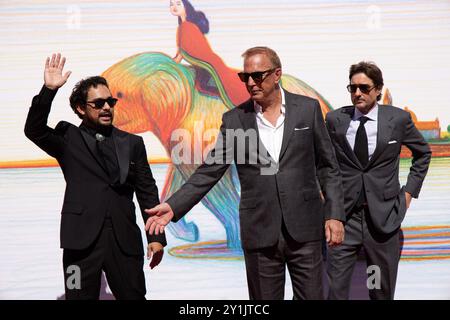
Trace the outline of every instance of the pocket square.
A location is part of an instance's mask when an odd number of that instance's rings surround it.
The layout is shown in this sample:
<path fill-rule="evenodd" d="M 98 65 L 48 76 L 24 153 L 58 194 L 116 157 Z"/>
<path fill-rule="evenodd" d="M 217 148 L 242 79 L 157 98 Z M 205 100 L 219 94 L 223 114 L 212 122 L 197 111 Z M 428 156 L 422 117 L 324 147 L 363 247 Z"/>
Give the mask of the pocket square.
<path fill-rule="evenodd" d="M 393 144 L 398 142 L 396 140 L 392 140 L 387 143 L 389 144 Z"/>
<path fill-rule="evenodd" d="M 305 127 L 301 128 L 294 128 L 295 131 L 304 130 L 311 129 L 308 127 Z"/>

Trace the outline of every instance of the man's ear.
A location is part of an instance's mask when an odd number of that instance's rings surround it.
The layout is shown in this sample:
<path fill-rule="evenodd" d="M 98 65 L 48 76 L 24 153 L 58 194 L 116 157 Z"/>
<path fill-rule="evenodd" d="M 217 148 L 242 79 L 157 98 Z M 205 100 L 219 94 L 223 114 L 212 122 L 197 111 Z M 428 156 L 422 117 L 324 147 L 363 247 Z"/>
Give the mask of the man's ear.
<path fill-rule="evenodd" d="M 383 86 L 380 87 L 375 89 L 376 91 L 377 89 L 377 101 L 380 101 L 382 97 L 382 92 Z"/>
<path fill-rule="evenodd" d="M 275 82 L 278 84 L 280 82 L 282 74 L 282 72 L 281 68 L 278 68 L 275 70 L 276 80 Z"/>
<path fill-rule="evenodd" d="M 78 105 L 76 108 L 77 112 L 81 115 L 84 116 L 86 112 L 84 108 L 82 106 Z"/>

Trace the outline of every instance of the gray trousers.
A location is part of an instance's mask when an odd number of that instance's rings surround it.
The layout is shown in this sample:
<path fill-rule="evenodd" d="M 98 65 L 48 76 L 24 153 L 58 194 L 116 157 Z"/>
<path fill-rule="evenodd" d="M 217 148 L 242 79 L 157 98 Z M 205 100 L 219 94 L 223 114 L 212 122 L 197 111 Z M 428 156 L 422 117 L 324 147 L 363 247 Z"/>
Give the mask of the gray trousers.
<path fill-rule="evenodd" d="M 335 300 L 347 300 L 349 297 L 349 292 L 352 275 L 357 256 L 361 248 L 364 248 L 366 259 L 368 275 L 368 280 L 367 282 L 370 300 L 393 300 L 394 296 L 400 253 L 400 248 L 399 229 L 391 234 L 382 234 L 374 229 L 368 217 L 369 207 L 365 206 L 359 209 L 355 210 L 347 217 L 344 242 L 338 247 L 328 248 L 327 265 L 327 272 L 329 284 L 329 292 L 328 299 Z"/>
<path fill-rule="evenodd" d="M 252 250 L 244 250 L 245 261 L 249 294 L 250 300 L 280 300 L 284 299 L 285 284 L 285 270 L 287 266 L 291 278 L 293 290 L 293 295 L 294 299 L 304 300 L 308 299 L 319 300 L 324 300 L 322 281 L 323 269 L 322 246 L 322 240 L 300 243 L 291 238 L 284 227 L 280 234 L 278 242 L 275 246 L 267 248 Z"/>

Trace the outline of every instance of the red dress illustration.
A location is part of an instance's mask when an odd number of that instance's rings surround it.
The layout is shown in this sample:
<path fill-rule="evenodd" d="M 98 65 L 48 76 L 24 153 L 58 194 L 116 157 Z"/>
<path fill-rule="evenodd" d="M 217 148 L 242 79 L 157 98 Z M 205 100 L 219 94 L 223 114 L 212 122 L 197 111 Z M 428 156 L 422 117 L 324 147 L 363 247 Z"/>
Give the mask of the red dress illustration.
<path fill-rule="evenodd" d="M 250 97 L 243 82 L 241 82 L 237 74 L 238 70 L 229 68 L 218 55 L 214 53 L 208 41 L 205 36 L 195 24 L 188 21 L 184 21 L 179 26 L 177 32 L 177 42 L 179 50 L 183 58 L 192 65 L 207 71 L 214 80 L 220 95 L 227 107 L 232 108 L 239 105 L 249 99 Z"/>

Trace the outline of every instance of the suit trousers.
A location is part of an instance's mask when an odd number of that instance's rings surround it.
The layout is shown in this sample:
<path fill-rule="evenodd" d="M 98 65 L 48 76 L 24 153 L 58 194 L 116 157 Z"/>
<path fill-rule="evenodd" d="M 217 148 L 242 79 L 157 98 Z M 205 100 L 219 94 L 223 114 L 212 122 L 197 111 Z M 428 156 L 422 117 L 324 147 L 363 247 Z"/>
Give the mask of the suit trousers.
<path fill-rule="evenodd" d="M 329 290 L 328 299 L 333 300 L 348 300 L 352 275 L 359 251 L 363 247 L 366 258 L 368 278 L 367 285 L 369 292 L 369 296 L 371 300 L 393 300 L 394 296 L 400 252 L 400 248 L 399 229 L 389 234 L 382 234 L 373 229 L 369 216 L 369 209 L 366 205 L 353 210 L 351 214 L 347 217 L 344 242 L 339 246 L 328 248 L 327 267 L 327 272 L 329 283 Z"/>
<path fill-rule="evenodd" d="M 277 244 L 272 247 L 252 250 L 244 250 L 244 255 L 246 267 L 247 279 L 250 300 L 280 300 L 284 299 L 285 286 L 285 270 L 287 266 L 291 278 L 294 297 L 295 300 L 324 300 L 322 281 L 323 270 L 322 245 L 322 240 L 313 241 L 301 243 L 295 241 L 288 233 L 283 224 Z"/>
<path fill-rule="evenodd" d="M 145 279 L 143 268 L 144 260 L 143 256 L 134 256 L 125 254 L 120 248 L 115 236 L 111 219 L 106 218 L 100 234 L 92 245 L 86 249 L 78 250 L 64 249 L 63 254 L 63 261 L 65 284 L 65 292 L 67 300 L 98 300 L 100 292 L 102 270 L 104 271 L 110 288 L 115 298 L 121 300 L 144 300 L 146 295 Z M 76 280 L 72 277 L 76 274 L 74 267 L 79 270 L 80 282 L 78 288 L 75 286 Z"/>

